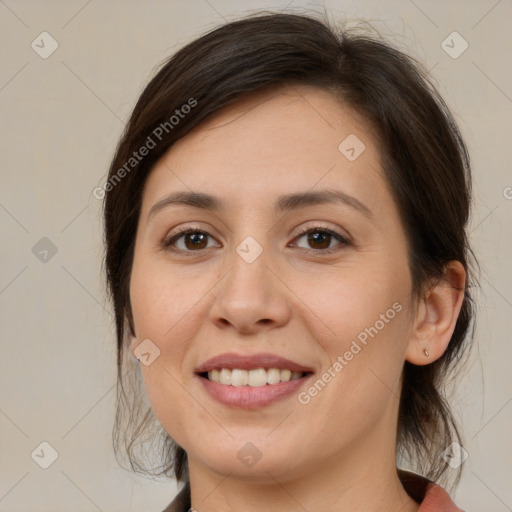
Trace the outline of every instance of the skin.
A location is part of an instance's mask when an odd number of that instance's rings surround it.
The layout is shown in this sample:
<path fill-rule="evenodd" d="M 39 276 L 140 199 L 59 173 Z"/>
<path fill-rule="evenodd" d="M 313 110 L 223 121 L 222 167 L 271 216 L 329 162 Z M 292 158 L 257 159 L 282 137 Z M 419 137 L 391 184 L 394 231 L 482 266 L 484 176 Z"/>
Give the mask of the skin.
<path fill-rule="evenodd" d="M 149 338 L 161 353 L 149 366 L 140 365 L 143 381 L 153 412 L 165 430 L 188 454 L 193 507 L 201 512 L 238 510 L 253 511 L 416 511 L 420 507 L 404 490 L 396 474 L 395 441 L 403 361 L 427 365 L 442 355 L 453 331 L 463 295 L 442 282 L 429 289 L 417 307 L 413 304 L 405 233 L 382 170 L 371 125 L 322 89 L 284 86 L 253 94 L 237 102 L 178 141 L 151 171 L 143 193 L 130 286 L 135 333 L 131 346 L 132 353 L 141 341 Z M 259 409 L 247 411 L 219 404 L 206 393 L 193 370 L 206 360 L 225 351 L 246 354 L 270 352 L 313 368 L 318 378 L 350 348 L 352 341 L 397 302 L 402 308 L 307 405 L 299 402 L 296 394 Z M 273 205 L 279 195 L 326 188 L 341 190 L 368 206 L 371 216 L 343 203 L 311 205 L 285 213 L 274 213 Z M 193 191 L 213 194 L 224 202 L 224 208 L 216 212 L 180 205 L 165 207 L 147 219 L 151 206 L 175 191 Z M 164 240 L 185 227 L 193 227 L 209 235 L 199 250 L 183 235 L 173 246 L 188 253 L 177 253 L 163 246 Z M 324 245 L 299 234 L 299 227 L 330 227 L 351 242 L 347 245 L 329 236 Z M 234 250 L 250 235 L 262 246 L 263 253 L 250 265 Z M 367 147 L 352 163 L 337 148 L 352 133 Z M 236 453 L 250 441 L 262 455 L 253 467 L 243 465 Z M 451 262 L 445 274 L 450 283 L 464 287 L 464 271 L 459 262 Z"/>

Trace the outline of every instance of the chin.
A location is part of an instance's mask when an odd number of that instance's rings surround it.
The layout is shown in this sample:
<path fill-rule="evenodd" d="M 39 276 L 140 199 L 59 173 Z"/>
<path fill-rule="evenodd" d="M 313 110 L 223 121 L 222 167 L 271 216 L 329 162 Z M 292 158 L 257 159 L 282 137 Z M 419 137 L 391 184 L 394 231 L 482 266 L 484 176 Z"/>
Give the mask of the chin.
<path fill-rule="evenodd" d="M 260 443 L 249 441 L 235 441 L 231 440 L 226 446 L 213 443 L 209 445 L 207 450 L 201 452 L 200 448 L 194 450 L 197 455 L 195 459 L 200 464 L 207 467 L 212 471 L 222 476 L 228 475 L 233 478 L 250 481 L 254 483 L 275 483 L 275 480 L 282 481 L 294 478 L 302 472 L 300 468 L 311 467 L 306 461 L 298 459 L 297 454 L 302 451 L 300 447 L 291 447 L 287 449 L 281 444 L 281 449 L 277 450 L 277 445 L 271 443 L 264 437 L 269 434 L 262 434 Z M 213 444 L 217 447 L 215 451 L 210 450 Z"/>

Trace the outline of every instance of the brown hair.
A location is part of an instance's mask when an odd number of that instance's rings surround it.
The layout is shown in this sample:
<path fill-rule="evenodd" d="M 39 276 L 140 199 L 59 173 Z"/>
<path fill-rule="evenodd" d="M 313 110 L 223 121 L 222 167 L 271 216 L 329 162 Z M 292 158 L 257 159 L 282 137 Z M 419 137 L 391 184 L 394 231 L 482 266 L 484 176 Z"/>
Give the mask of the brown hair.
<path fill-rule="evenodd" d="M 334 96 L 363 115 L 376 127 L 381 150 L 382 164 L 406 232 L 414 296 L 418 298 L 433 279 L 442 279 L 444 267 L 449 260 L 460 260 L 468 275 L 463 304 L 449 345 L 442 357 L 427 366 L 415 366 L 405 361 L 397 431 L 397 456 L 405 458 L 413 468 L 436 482 L 446 473 L 447 465 L 439 455 L 454 440 L 461 441 L 456 425 L 442 391 L 445 378 L 462 357 L 474 331 L 474 308 L 469 289 L 473 281 L 469 266 L 470 250 L 466 230 L 470 205 L 471 181 L 468 153 L 452 115 L 419 63 L 380 38 L 337 28 L 309 16 L 279 13 L 259 13 L 221 26 L 186 45 L 167 61 L 142 92 L 119 143 L 110 167 L 104 207 L 106 280 L 115 311 L 118 371 L 117 406 L 113 437 L 116 456 L 124 449 L 133 470 L 154 475 L 174 475 L 178 480 L 187 480 L 187 454 L 158 425 L 144 396 L 136 366 L 126 355 L 128 348 L 126 333 L 133 330 L 129 288 L 136 232 L 144 184 L 153 166 L 176 141 L 224 107 L 237 101 L 242 95 L 280 84 L 308 84 L 330 91 Z M 135 452 L 147 444 L 158 443 L 161 467 L 148 469 Z M 135 153 L 144 146 L 150 148 L 143 158 L 134 158 Z M 129 381 L 133 389 L 127 394 L 123 387 Z M 473 332 L 467 336 L 472 323 Z"/>

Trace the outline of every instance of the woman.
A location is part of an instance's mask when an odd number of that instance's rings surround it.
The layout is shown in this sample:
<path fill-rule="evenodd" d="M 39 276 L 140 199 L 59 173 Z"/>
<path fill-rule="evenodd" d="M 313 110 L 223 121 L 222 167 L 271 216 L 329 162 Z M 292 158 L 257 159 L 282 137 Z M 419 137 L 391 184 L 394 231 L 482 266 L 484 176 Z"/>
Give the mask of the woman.
<path fill-rule="evenodd" d="M 311 17 L 273 13 L 253 16 L 222 26 L 189 44 L 168 61 L 142 92 L 114 156 L 105 190 L 106 275 L 115 310 L 118 347 L 118 406 L 114 436 L 116 450 L 126 449 L 133 470 L 174 476 L 186 485 L 165 512 L 241 510 L 374 511 L 459 511 L 439 482 L 458 476 L 465 455 L 450 411 L 442 395 L 443 380 L 467 347 L 474 312 L 470 295 L 469 247 L 466 232 L 470 199 L 470 167 L 465 145 L 448 109 L 417 64 L 387 43 L 356 33 L 340 32 Z M 160 440 L 161 466 L 148 471 L 136 450 Z"/>

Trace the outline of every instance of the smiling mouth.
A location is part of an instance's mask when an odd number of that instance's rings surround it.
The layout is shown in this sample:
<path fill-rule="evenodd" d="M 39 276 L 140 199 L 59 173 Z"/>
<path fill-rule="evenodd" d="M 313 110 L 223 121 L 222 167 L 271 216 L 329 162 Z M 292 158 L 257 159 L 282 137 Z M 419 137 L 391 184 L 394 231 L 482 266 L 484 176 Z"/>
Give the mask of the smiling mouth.
<path fill-rule="evenodd" d="M 240 369 L 219 368 L 206 372 L 200 373 L 199 376 L 213 382 L 227 386 L 240 387 L 255 387 L 270 386 L 291 381 L 300 379 L 311 374 L 311 372 L 304 372 L 292 371 L 287 369 L 269 368 L 258 368 L 250 370 Z"/>

